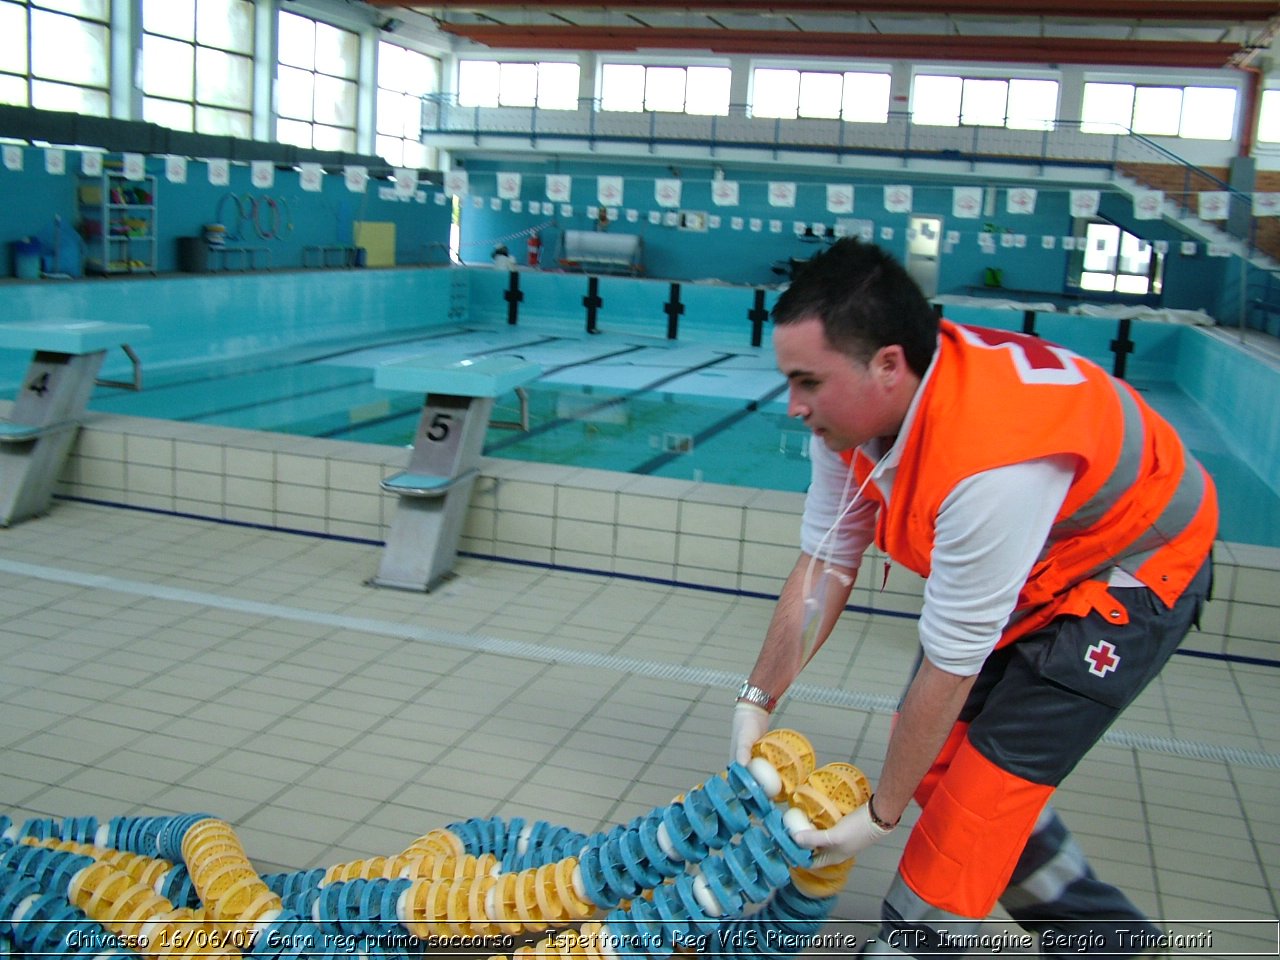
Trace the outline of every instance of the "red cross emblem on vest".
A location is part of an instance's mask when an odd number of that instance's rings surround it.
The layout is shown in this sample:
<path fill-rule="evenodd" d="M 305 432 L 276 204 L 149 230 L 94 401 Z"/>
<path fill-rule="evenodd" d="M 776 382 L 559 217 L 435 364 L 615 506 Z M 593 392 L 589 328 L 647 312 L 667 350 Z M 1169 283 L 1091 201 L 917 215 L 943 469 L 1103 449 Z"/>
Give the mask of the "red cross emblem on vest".
<path fill-rule="evenodd" d="M 1117 669 L 1121 658 L 1116 654 L 1114 645 L 1107 641 L 1102 640 L 1087 649 L 1084 659 L 1089 665 L 1089 673 L 1099 677 L 1105 677 L 1108 673 Z"/>

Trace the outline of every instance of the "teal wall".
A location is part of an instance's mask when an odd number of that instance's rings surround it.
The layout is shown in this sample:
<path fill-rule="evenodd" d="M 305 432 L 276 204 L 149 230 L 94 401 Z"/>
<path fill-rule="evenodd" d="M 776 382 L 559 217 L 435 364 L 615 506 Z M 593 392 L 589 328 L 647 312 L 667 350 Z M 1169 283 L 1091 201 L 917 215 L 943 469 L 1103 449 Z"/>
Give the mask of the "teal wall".
<path fill-rule="evenodd" d="M 0 318 L 9 323 L 54 318 L 147 323 L 152 335 L 134 345 L 147 372 L 239 357 L 265 351 L 352 337 L 378 338 L 398 331 L 456 322 L 466 317 L 451 305 L 467 299 L 451 297 L 451 284 L 460 271 L 427 268 L 395 270 L 320 270 L 252 273 L 241 275 L 182 275 L 54 282 L 0 284 Z M 0 350 L 0 383 L 12 390 L 29 359 L 13 350 Z M 127 363 L 122 352 L 110 352 L 103 371 L 113 377 L 125 372 Z"/>
<path fill-rule="evenodd" d="M 726 178 L 740 183 L 740 201 L 737 207 L 716 207 L 710 198 L 715 165 L 677 162 L 682 186 L 680 209 L 720 216 L 722 227 L 702 233 L 649 223 L 649 211 L 666 211 L 654 201 L 655 180 L 671 178 L 673 165 L 660 161 L 651 164 L 558 162 L 467 159 L 470 194 L 462 203 L 462 257 L 466 262 L 487 262 L 495 243 L 504 242 L 515 257 L 524 258 L 524 233 L 538 227 L 551 249 L 563 229 L 593 230 L 595 222 L 586 211 L 597 204 L 597 175 L 624 176 L 624 209 L 638 210 L 637 223 L 619 217 L 608 229 L 613 233 L 639 234 L 643 238 L 646 275 L 679 280 L 713 279 L 736 284 L 771 284 L 786 279 L 772 269 L 778 263 L 811 257 L 821 245 L 795 237 L 794 222 L 833 226 L 838 216 L 826 211 L 826 184 L 847 182 L 856 186 L 854 211 L 839 216 L 874 222 L 874 240 L 901 259 L 906 253 L 908 214 L 885 211 L 884 185 L 913 182 L 913 212 L 942 216 L 945 230 L 961 233 L 954 251 L 943 256 L 939 293 L 983 285 L 985 267 L 1001 267 L 1006 287 L 1062 293 L 1066 274 L 1066 253 L 1041 249 L 1039 235 L 1062 236 L 1071 233 L 1066 190 L 1042 190 L 1034 215 L 1004 214 L 1005 190 L 998 190 L 997 212 L 989 218 L 958 220 L 951 217 L 953 183 L 922 183 L 916 178 L 834 168 L 818 174 L 760 168 L 726 171 Z M 528 203 L 545 200 L 545 176 L 553 172 L 572 176 L 571 217 L 528 214 Z M 1022 249 L 1000 248 L 991 256 L 978 251 L 976 237 L 987 225 L 1030 236 Z M 499 172 L 521 172 L 521 213 L 511 213 L 508 204 L 493 210 Z M 768 184 L 772 179 L 797 183 L 795 208 L 775 208 L 768 203 Z M 748 229 L 753 217 L 764 222 L 760 233 Z M 769 232 L 770 220 L 782 221 L 782 233 Z M 742 230 L 731 229 L 732 217 L 744 218 Z M 882 238 L 884 228 L 893 231 L 890 239 Z"/>
<path fill-rule="evenodd" d="M 594 229 L 586 209 L 596 205 L 596 176 L 617 174 L 625 179 L 624 208 L 638 211 L 638 221 L 616 220 L 609 230 L 642 236 L 647 277 L 769 286 L 783 281 L 786 262 L 811 256 L 822 244 L 795 237 L 794 223 L 833 225 L 837 217 L 826 210 L 826 184 L 847 182 L 855 186 L 854 219 L 872 222 L 875 240 L 901 259 L 906 253 L 908 216 L 885 211 L 883 186 L 900 181 L 914 186 L 914 212 L 942 216 L 945 231 L 959 233 L 959 241 L 941 257 L 938 293 L 965 293 L 983 287 L 987 268 L 997 268 L 1011 297 L 1063 298 L 1070 253 L 1042 247 L 1041 236 L 1062 237 L 1072 232 L 1067 185 L 1041 184 L 1034 215 L 1006 213 L 1007 189 L 995 184 L 992 215 L 969 220 L 951 217 L 954 180 L 834 167 L 814 172 L 744 164 L 724 168 L 725 177 L 740 183 L 740 205 L 716 208 L 710 196 L 717 165 L 706 161 L 593 161 L 516 157 L 466 159 L 471 195 L 461 198 L 461 257 L 467 263 L 489 263 L 494 246 L 504 242 L 523 263 L 527 234 L 538 230 L 544 241 L 544 268 L 552 268 L 563 229 Z M 424 183 L 410 201 L 385 197 L 391 182 L 371 179 L 366 193 L 350 193 L 339 172 L 325 176 L 321 193 L 302 191 L 296 170 L 278 166 L 271 189 L 253 189 L 248 165 L 232 165 L 229 188 L 210 187 L 204 161 L 191 161 L 185 184 L 167 182 L 161 157 L 150 157 L 148 170 L 157 177 L 159 240 L 156 265 L 162 274 L 178 269 L 177 238 L 201 235 L 205 223 L 224 222 L 247 245 L 267 247 L 274 269 L 301 267 L 306 246 L 351 244 L 354 220 L 395 223 L 397 263 L 445 263 L 452 210 L 437 185 Z M 8 245 L 34 235 L 49 252 L 59 234 L 58 268 L 79 275 L 87 252 L 75 229 L 81 220 L 76 195 L 80 153 L 68 150 L 66 175 L 46 174 L 43 149 L 27 147 L 20 172 L 0 167 L 0 188 L 7 201 L 0 213 L 0 277 L 15 271 Z M 1104 191 L 1102 214 L 1142 237 L 1170 242 L 1161 306 L 1206 310 L 1226 324 L 1238 323 L 1244 301 L 1256 297 L 1257 279 L 1242 278 L 1238 260 L 1205 255 L 1181 255 L 1182 234 L 1160 221 L 1134 221 L 1129 197 Z M 667 212 L 654 201 L 655 180 L 677 175 L 682 183 L 681 208 L 721 217 L 721 227 L 700 233 L 649 222 L 649 211 Z M 529 212 L 529 205 L 545 201 L 545 176 L 553 172 L 572 176 L 571 216 Z M 278 220 L 263 202 L 257 225 L 279 236 L 259 237 L 252 222 L 239 220 L 233 197 L 276 200 Z M 497 200 L 497 174 L 506 170 L 523 174 L 520 214 Z M 772 179 L 797 183 L 795 208 L 771 207 L 766 193 Z M 979 232 L 1024 236 L 1023 247 L 998 244 L 990 255 L 978 248 Z M 759 233 L 748 229 L 752 218 L 765 222 Z M 767 229 L 770 220 L 782 221 L 780 234 Z M 732 230 L 732 218 L 742 217 L 744 229 Z"/>
<path fill-rule="evenodd" d="M 487 263 L 496 244 L 503 243 L 523 263 L 527 233 L 539 230 L 546 251 L 553 251 L 563 229 L 592 230 L 595 223 L 586 211 L 597 204 L 597 176 L 611 175 L 624 177 L 623 208 L 638 211 L 637 223 L 622 217 L 610 224 L 609 232 L 641 235 L 644 246 L 645 271 L 648 276 L 684 280 L 713 279 L 735 284 L 773 284 L 785 279 L 772 268 L 790 258 L 806 259 L 820 247 L 795 237 L 794 222 L 834 225 L 837 216 L 826 210 L 826 184 L 851 183 L 856 189 L 852 219 L 872 221 L 875 241 L 902 260 L 906 255 L 908 216 L 885 211 L 884 185 L 911 183 L 914 213 L 942 216 L 944 233 L 958 232 L 958 242 L 940 258 L 938 293 L 966 294 L 984 286 L 988 267 L 1000 270 L 1002 285 L 1022 300 L 1035 295 L 1063 300 L 1071 254 L 1061 248 L 1060 238 L 1073 234 L 1068 185 L 1040 184 L 1034 214 L 1007 213 L 1007 189 L 997 185 L 991 215 L 968 220 L 951 217 L 955 180 L 931 180 L 902 172 L 883 173 L 834 167 L 819 174 L 766 168 L 725 168 L 725 178 L 740 183 L 740 204 L 736 207 L 715 207 L 710 192 L 717 165 L 705 162 L 593 162 L 514 158 L 466 160 L 470 195 L 461 201 L 462 259 L 469 263 Z M 1187 237 L 1162 221 L 1135 221 L 1130 197 L 1103 191 L 1102 214 L 1140 237 L 1168 241 L 1164 296 L 1146 301 L 1177 309 L 1203 309 L 1213 314 L 1222 308 L 1222 284 L 1233 259 L 1181 254 L 1179 243 Z M 700 233 L 649 223 L 649 211 L 662 210 L 654 199 L 655 180 L 671 178 L 677 171 L 682 184 L 680 208 L 720 216 L 721 228 Z M 527 205 L 545 200 L 546 174 L 566 174 L 572 177 L 571 215 L 530 213 Z M 521 173 L 521 213 L 513 213 L 507 203 L 496 203 L 498 173 Z M 794 209 L 770 207 L 767 193 L 770 180 L 796 181 L 798 198 Z M 732 230 L 731 217 L 763 220 L 764 231 Z M 978 233 L 996 233 L 994 253 L 983 252 L 978 243 Z M 1004 246 L 1004 234 L 1025 238 L 1022 246 Z M 769 233 L 768 221 L 782 220 L 782 234 Z M 1044 249 L 1042 236 L 1056 237 L 1053 249 Z"/>
<path fill-rule="evenodd" d="M 450 220 L 450 207 L 434 202 L 439 188 L 422 183 L 422 195 L 406 201 L 381 197 L 382 189 L 392 185 L 392 181 L 369 179 L 365 193 L 350 192 L 340 171 L 324 176 L 320 192 L 302 191 L 297 170 L 277 166 L 271 188 L 253 188 L 248 165 L 232 165 L 229 187 L 210 186 L 206 162 L 189 161 L 185 184 L 167 181 L 162 157 L 147 158 L 147 173 L 157 178 L 156 195 L 158 236 L 157 267 L 161 273 L 177 270 L 177 237 L 201 235 L 205 224 L 223 221 L 231 235 L 239 234 L 244 245 L 267 247 L 273 268 L 301 267 L 304 246 L 352 244 L 352 221 L 392 222 L 396 227 L 396 260 L 402 263 L 445 262 Z M 58 235 L 58 270 L 81 276 L 85 259 L 94 257 L 76 233 L 82 218 L 77 196 L 81 155 L 75 151 L 66 151 L 67 172 L 59 176 L 46 173 L 44 149 L 25 147 L 21 171 L 0 166 L 0 195 L 6 199 L 0 214 L 0 244 L 4 245 L 0 276 L 15 275 L 9 245 L 26 237 L 39 238 L 45 250 L 52 253 Z M 249 195 L 260 202 L 259 228 L 273 237 L 264 240 L 251 220 L 240 221 L 232 195 L 240 197 L 247 213 Z M 275 201 L 280 218 L 274 220 L 265 201 L 268 196 Z M 108 163 L 120 156 L 107 155 Z"/>
<path fill-rule="evenodd" d="M 1205 331 L 1188 330 L 1180 343 L 1174 375 L 1181 389 L 1207 412 L 1219 430 L 1219 435 L 1230 453 L 1252 468 L 1274 492 L 1280 493 L 1280 372 L 1275 363 L 1239 348 L 1222 337 L 1209 336 Z"/>

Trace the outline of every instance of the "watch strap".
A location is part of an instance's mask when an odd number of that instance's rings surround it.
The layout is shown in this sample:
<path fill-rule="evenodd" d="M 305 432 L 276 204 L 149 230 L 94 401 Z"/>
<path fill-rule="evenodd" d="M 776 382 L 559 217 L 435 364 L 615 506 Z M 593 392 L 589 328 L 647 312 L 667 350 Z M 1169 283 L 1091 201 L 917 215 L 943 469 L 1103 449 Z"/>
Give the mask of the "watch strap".
<path fill-rule="evenodd" d="M 778 698 L 770 694 L 763 689 L 747 681 L 743 683 L 736 698 L 738 702 L 746 702 L 760 707 L 770 713 L 774 710 L 778 702 Z"/>

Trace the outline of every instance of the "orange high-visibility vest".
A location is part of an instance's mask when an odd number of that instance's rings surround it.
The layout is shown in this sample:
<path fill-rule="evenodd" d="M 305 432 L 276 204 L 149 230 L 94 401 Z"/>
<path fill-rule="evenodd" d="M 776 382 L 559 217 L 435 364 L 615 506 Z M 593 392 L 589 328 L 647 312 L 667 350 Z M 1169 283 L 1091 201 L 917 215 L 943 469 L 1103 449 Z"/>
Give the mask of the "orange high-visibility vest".
<path fill-rule="evenodd" d="M 1060 347 L 1026 335 L 941 321 L 939 354 L 906 437 L 888 503 L 873 482 L 866 494 L 879 503 L 876 539 L 881 551 L 921 576 L 929 576 L 937 515 L 945 498 L 959 482 L 982 471 L 1054 455 L 1071 455 L 1078 463 L 1076 474 L 1047 542 L 1022 589 L 1000 646 L 1064 614 L 1083 615 L 1094 609 L 1127 620 L 1098 579 L 1117 564 L 1172 606 L 1206 559 L 1217 531 L 1217 500 L 1211 478 L 1185 448 L 1177 433 L 1130 388 L 1092 363 Z M 861 484 L 875 463 L 859 449 L 843 454 Z"/>

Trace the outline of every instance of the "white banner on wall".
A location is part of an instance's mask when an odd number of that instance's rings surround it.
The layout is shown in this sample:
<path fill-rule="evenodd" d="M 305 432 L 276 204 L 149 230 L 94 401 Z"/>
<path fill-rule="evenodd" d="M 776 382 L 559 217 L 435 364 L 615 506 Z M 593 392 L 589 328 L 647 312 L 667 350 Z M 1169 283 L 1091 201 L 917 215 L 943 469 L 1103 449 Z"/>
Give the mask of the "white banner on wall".
<path fill-rule="evenodd" d="M 953 187 L 953 196 L 952 213 L 954 217 L 962 219 L 975 219 L 980 216 L 983 204 L 983 188 L 971 186 Z"/>
<path fill-rule="evenodd" d="M 58 176 L 65 174 L 66 168 L 66 151 L 59 148 L 46 148 L 44 152 L 45 168 L 47 174 Z"/>
<path fill-rule="evenodd" d="M 1218 220 L 1227 219 L 1230 200 L 1228 191 L 1206 191 L 1198 193 L 1198 215 L 1200 220 Z"/>
<path fill-rule="evenodd" d="M 1157 190 L 1148 190 L 1135 193 L 1133 201 L 1134 218 L 1140 220 L 1155 220 L 1161 218 L 1164 201 L 1164 192 Z"/>
<path fill-rule="evenodd" d="M 680 207 L 682 192 L 682 181 L 674 178 L 661 178 L 655 180 L 654 189 L 654 200 L 660 207 Z"/>
<path fill-rule="evenodd" d="M 770 182 L 768 186 L 768 202 L 771 207 L 793 208 L 796 202 L 797 190 L 795 182 Z"/>
<path fill-rule="evenodd" d="M 520 198 L 522 187 L 522 174 L 514 172 L 498 172 L 497 177 L 497 183 L 498 197 L 503 200 L 514 200 Z"/>
<path fill-rule="evenodd" d="M 469 192 L 469 179 L 466 170 L 452 170 L 445 174 L 444 183 L 444 190 L 446 194 L 454 196 L 466 196 Z"/>
<path fill-rule="evenodd" d="M 299 164 L 299 183 L 302 190 L 308 192 L 321 192 L 324 173 L 322 164 L 311 162 Z"/>
<path fill-rule="evenodd" d="M 909 185 L 885 185 L 884 190 L 884 206 L 886 211 L 894 213 L 911 213 L 913 202 L 913 188 Z M 887 238 L 882 235 L 882 239 L 892 239 L 892 234 Z"/>
<path fill-rule="evenodd" d="M 1096 216 L 1099 208 L 1101 192 L 1097 190 L 1069 190 L 1071 216 L 1077 218 L 1084 218 Z"/>
<path fill-rule="evenodd" d="M 597 181 L 597 202 L 607 207 L 621 206 L 624 198 L 624 182 L 622 176 L 598 176 Z"/>
<path fill-rule="evenodd" d="M 344 167 L 344 181 L 348 190 L 354 193 L 366 193 L 368 182 L 368 170 L 366 166 L 352 165 Z"/>
<path fill-rule="evenodd" d="M 1035 213 L 1037 197 L 1037 190 L 1033 188 L 1019 187 L 1006 190 L 1006 209 L 1009 214 L 1018 215 L 1026 215 Z"/>
<path fill-rule="evenodd" d="M 713 203 L 717 206 L 735 207 L 739 205 L 740 187 L 737 181 L 720 180 L 713 182 L 711 186 Z"/>
<path fill-rule="evenodd" d="M 217 186 L 227 186 L 230 182 L 230 160 L 215 158 L 207 160 L 207 174 L 210 185 Z"/>
<path fill-rule="evenodd" d="M 1280 193 L 1270 192 L 1261 192 L 1253 194 L 1252 205 L 1252 215 L 1259 217 L 1271 217 L 1280 216 Z"/>
<path fill-rule="evenodd" d="M 122 154 L 123 174 L 126 179 L 132 181 L 141 181 L 146 175 L 146 158 L 144 154 L 127 152 Z"/>
<path fill-rule="evenodd" d="M 171 183 L 182 184 L 187 183 L 188 163 L 186 156 L 168 155 L 165 159 L 165 170 L 166 180 Z"/>
<path fill-rule="evenodd" d="M 274 184 L 275 168 L 273 162 L 259 160 L 251 162 L 251 183 L 253 187 L 260 189 L 270 189 Z"/>
<path fill-rule="evenodd" d="M 418 173 L 416 169 L 406 168 L 394 168 L 395 194 L 401 198 L 406 198 L 414 195 L 417 187 Z"/>
<path fill-rule="evenodd" d="M 5 145 L 3 148 L 3 164 L 5 169 L 10 171 L 19 172 L 23 170 L 24 158 L 24 154 L 23 147 L 16 145 Z"/>
<path fill-rule="evenodd" d="M 826 208 L 828 212 L 838 214 L 852 214 L 854 207 L 855 192 L 852 184 L 827 184 L 826 189 Z"/>
<path fill-rule="evenodd" d="M 556 203 L 566 203 L 570 200 L 571 192 L 571 179 L 569 175 L 554 174 L 546 176 L 545 194 L 547 199 Z"/>
<path fill-rule="evenodd" d="M 87 176 L 96 176 L 101 175 L 103 168 L 103 154 L 95 152 L 84 152 L 81 157 L 81 173 Z"/>

